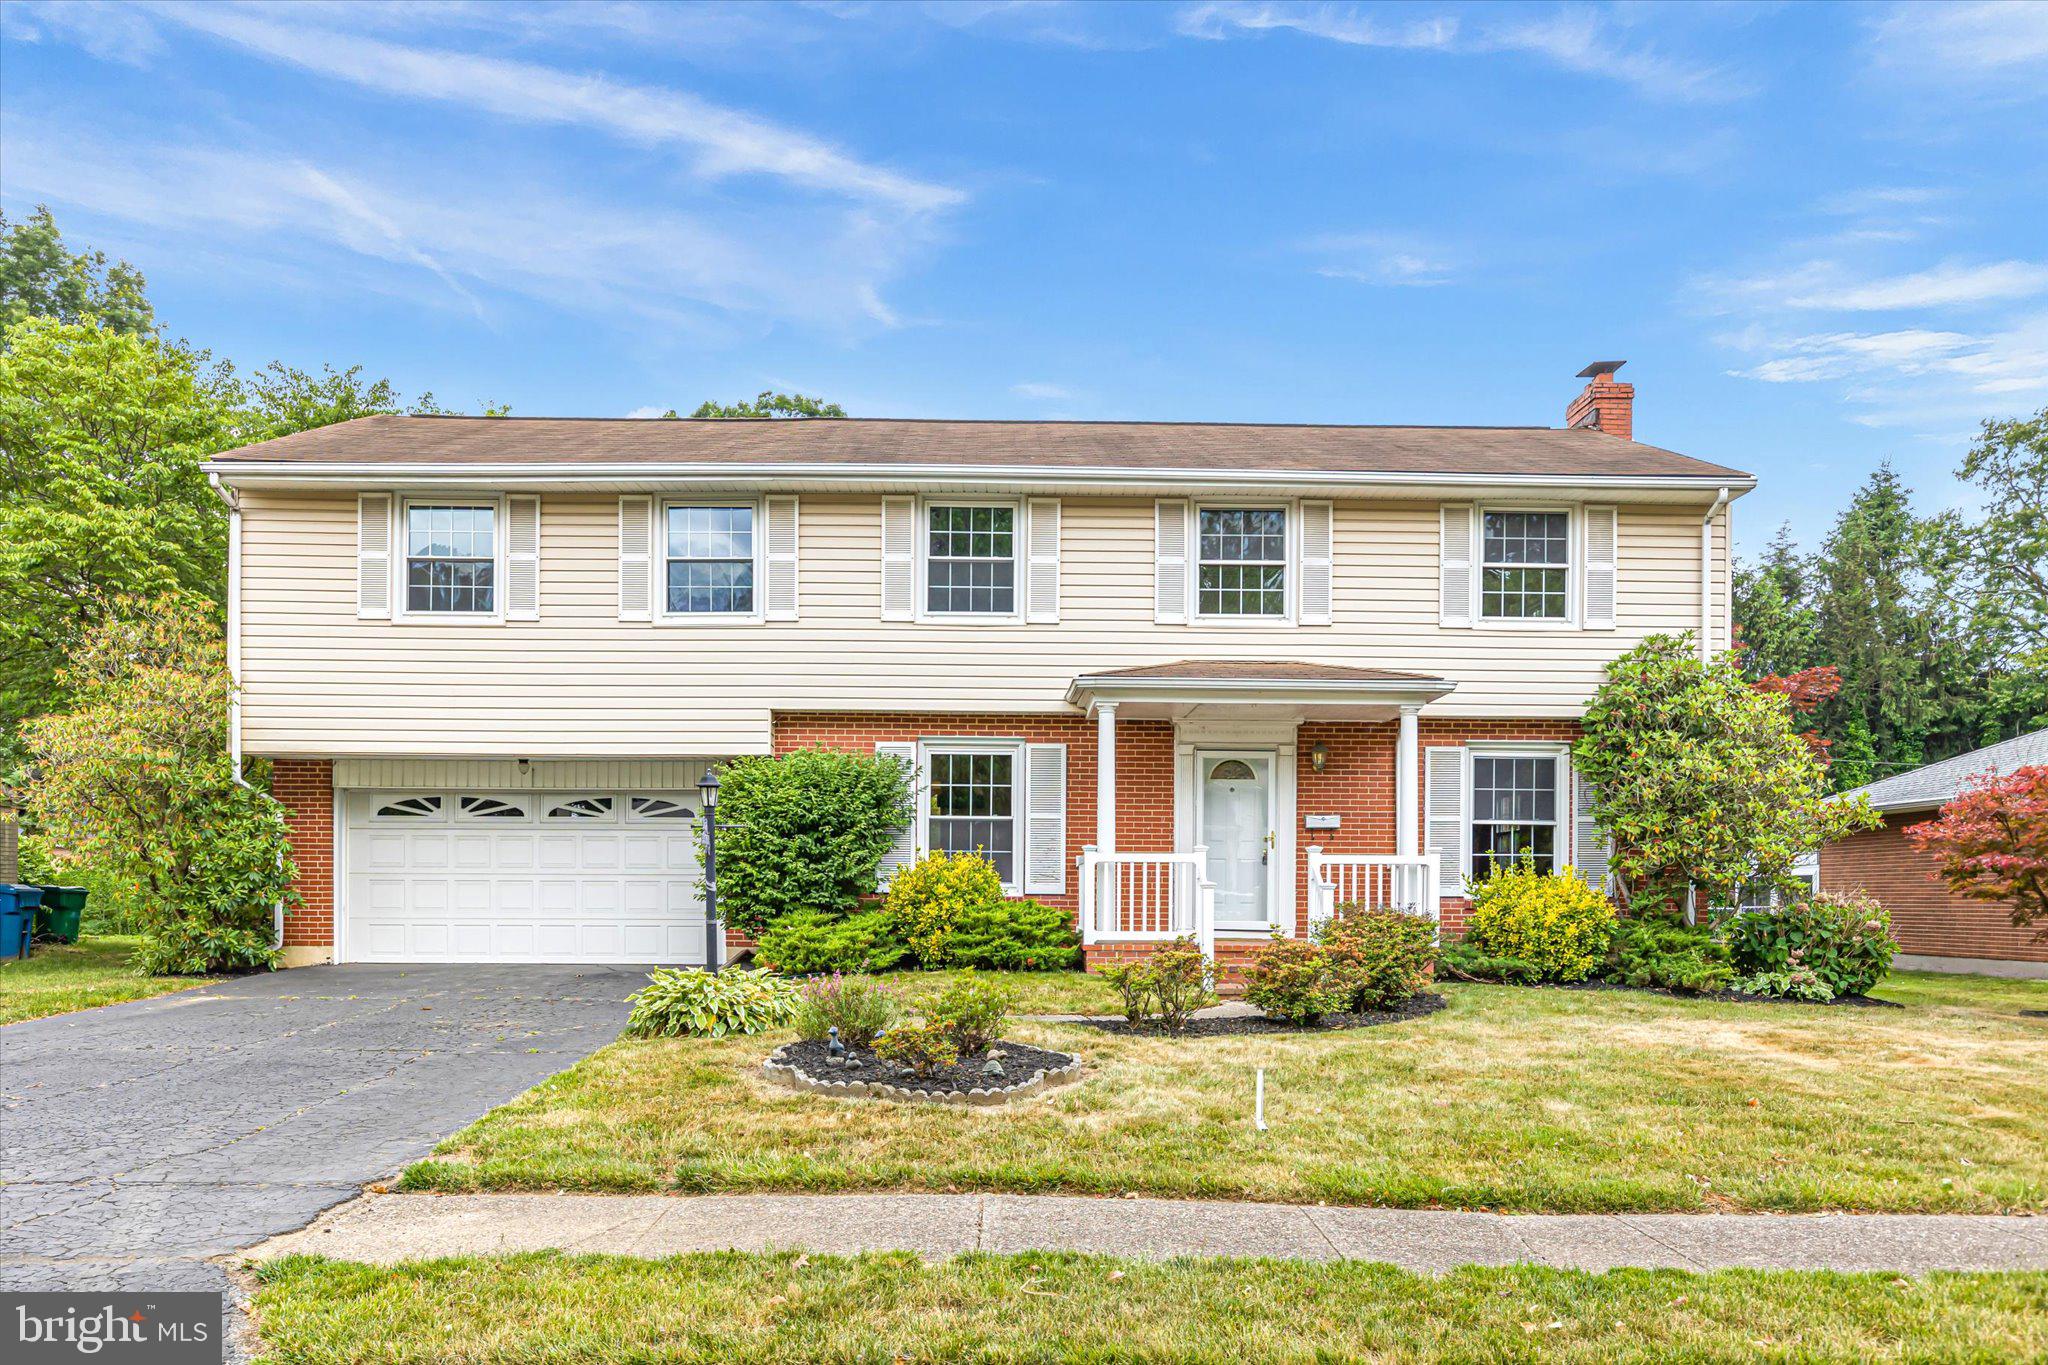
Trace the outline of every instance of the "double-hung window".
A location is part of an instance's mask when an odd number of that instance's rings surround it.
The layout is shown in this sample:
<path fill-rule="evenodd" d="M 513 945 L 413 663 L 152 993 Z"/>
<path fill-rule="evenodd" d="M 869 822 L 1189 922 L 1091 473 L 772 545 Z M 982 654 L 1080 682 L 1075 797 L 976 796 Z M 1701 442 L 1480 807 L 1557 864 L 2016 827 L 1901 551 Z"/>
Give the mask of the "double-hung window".
<path fill-rule="evenodd" d="M 1017 790 L 1022 764 L 1018 746 L 969 745 L 952 748 L 939 743 L 926 750 L 926 847 L 935 852 L 979 854 L 993 864 L 1006 888 L 1017 884 L 1018 813 L 1021 808 Z"/>
<path fill-rule="evenodd" d="M 405 612 L 413 614 L 492 614 L 496 612 L 497 504 L 414 503 L 405 506 Z"/>
<path fill-rule="evenodd" d="M 1555 872 L 1561 865 L 1564 760 L 1556 754 L 1494 753 L 1474 750 L 1471 760 L 1471 876 L 1476 880 L 1485 878 L 1496 866 L 1514 864 L 1527 856 L 1541 873 Z"/>
<path fill-rule="evenodd" d="M 925 508 L 925 614 L 935 616 L 978 616 L 1013 617 L 1017 615 L 1018 548 L 1017 508 L 1013 505 L 927 504 Z"/>
<path fill-rule="evenodd" d="M 1197 615 L 1202 617 L 1284 619 L 1287 615 L 1288 540 L 1285 508 L 1225 508 L 1205 507 L 1198 509 Z"/>
<path fill-rule="evenodd" d="M 671 504 L 664 508 L 665 612 L 672 616 L 752 616 L 756 610 L 756 510 L 753 504 Z"/>
<path fill-rule="evenodd" d="M 1489 621 L 1563 621 L 1570 620 L 1571 514 L 1561 511 L 1521 511 L 1489 510 L 1482 513 L 1481 619 Z"/>

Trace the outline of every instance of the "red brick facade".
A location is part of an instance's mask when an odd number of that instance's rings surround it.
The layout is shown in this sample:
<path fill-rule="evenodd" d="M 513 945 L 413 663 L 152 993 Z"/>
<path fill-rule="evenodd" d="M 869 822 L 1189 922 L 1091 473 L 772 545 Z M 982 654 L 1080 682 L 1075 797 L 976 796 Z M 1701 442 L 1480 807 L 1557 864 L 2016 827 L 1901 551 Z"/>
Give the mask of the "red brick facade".
<path fill-rule="evenodd" d="M 1820 888 L 1829 891 L 1867 890 L 1886 907 L 1902 954 L 2048 963 L 2048 943 L 2032 931 L 2015 928 L 2003 906 L 1956 896 L 1937 878 L 1933 857 L 1913 847 L 1903 830 L 1932 818 L 1934 811 L 1887 815 L 1883 828 L 1856 834 L 1820 850 Z"/>
<path fill-rule="evenodd" d="M 333 862 L 335 817 L 332 761 L 326 760 L 278 759 L 273 766 L 272 792 L 287 808 L 287 827 L 298 875 L 295 884 L 302 902 L 286 911 L 283 945 L 286 949 L 330 949 L 333 943 L 335 869 Z"/>

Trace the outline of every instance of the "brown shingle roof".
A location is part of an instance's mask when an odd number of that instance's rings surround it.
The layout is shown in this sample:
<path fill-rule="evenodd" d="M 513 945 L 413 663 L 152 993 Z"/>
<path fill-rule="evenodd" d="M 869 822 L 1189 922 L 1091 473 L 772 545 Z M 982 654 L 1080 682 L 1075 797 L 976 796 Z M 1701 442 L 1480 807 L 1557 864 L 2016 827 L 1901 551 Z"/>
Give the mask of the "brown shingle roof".
<path fill-rule="evenodd" d="M 1603 477 L 1696 477 L 1704 482 L 1747 478 L 1737 471 L 1587 429 L 868 419 L 666 420 L 372 416 L 266 441 L 214 457 L 223 466 L 255 462 L 373 464 L 575 464 L 862 466 L 981 466 L 1010 468 L 1493 475 L 1579 475 Z"/>
<path fill-rule="evenodd" d="M 1437 682 L 1442 680 L 1431 675 L 1371 668 L 1360 668 L 1299 661 L 1246 661 L 1187 660 L 1170 663 L 1088 673 L 1088 680 L 1246 680 L 1288 682 L 1309 681 L 1362 682 Z"/>

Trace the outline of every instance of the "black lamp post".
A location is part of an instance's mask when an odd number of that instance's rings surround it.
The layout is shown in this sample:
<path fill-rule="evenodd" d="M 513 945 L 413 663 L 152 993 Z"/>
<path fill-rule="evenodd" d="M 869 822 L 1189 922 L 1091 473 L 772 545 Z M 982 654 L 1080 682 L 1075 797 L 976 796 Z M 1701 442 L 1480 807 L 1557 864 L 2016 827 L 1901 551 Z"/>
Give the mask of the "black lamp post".
<path fill-rule="evenodd" d="M 706 920 L 706 969 L 713 974 L 719 973 L 722 942 L 717 913 L 716 884 L 716 808 L 719 783 L 715 769 L 708 768 L 699 785 L 704 828 L 703 865 L 703 886 Z"/>

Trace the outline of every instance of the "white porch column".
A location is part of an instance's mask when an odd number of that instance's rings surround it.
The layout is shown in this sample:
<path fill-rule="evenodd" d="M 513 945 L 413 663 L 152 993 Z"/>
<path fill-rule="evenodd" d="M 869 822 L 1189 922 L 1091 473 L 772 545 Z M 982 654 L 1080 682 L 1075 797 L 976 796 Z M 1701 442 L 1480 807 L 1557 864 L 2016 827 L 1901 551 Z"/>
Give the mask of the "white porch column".
<path fill-rule="evenodd" d="M 1400 708 L 1397 750 L 1396 783 L 1397 856 L 1415 857 L 1419 851 L 1418 812 L 1419 780 L 1419 707 L 1405 705 Z"/>
<path fill-rule="evenodd" d="M 1115 703 L 1097 702 L 1096 709 L 1098 732 L 1098 778 L 1096 851 L 1104 856 L 1116 852 Z"/>

